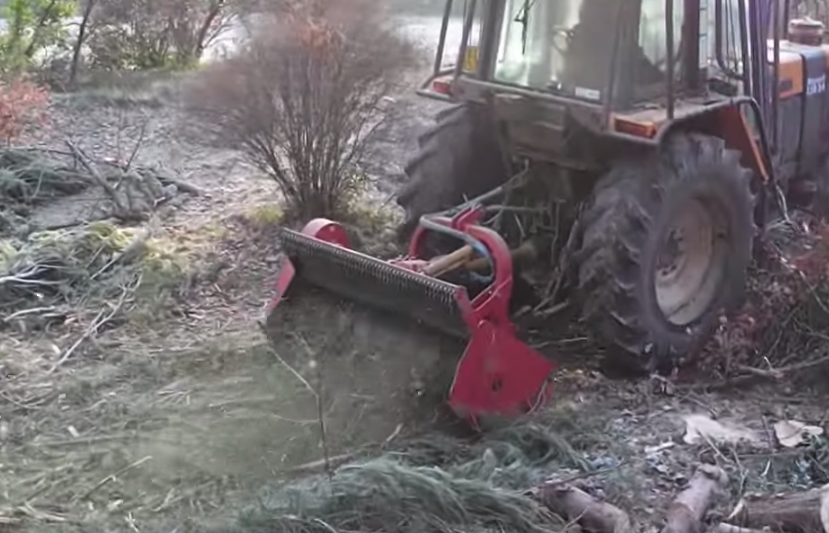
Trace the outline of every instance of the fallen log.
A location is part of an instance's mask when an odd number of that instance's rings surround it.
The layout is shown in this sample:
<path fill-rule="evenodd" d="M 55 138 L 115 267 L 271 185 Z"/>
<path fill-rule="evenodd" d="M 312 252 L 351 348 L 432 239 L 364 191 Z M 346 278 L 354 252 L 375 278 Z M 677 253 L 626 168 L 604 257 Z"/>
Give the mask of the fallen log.
<path fill-rule="evenodd" d="M 667 511 L 665 527 L 662 529 L 662 533 L 697 533 L 704 530 L 703 521 L 712 503 L 714 495 L 725 487 L 728 481 L 726 473 L 721 469 L 715 466 L 706 464 L 699 467 L 691 479 L 688 485 L 674 500 Z"/>
<path fill-rule="evenodd" d="M 632 533 L 634 529 L 627 513 L 610 503 L 602 502 L 585 492 L 567 483 L 552 481 L 531 491 L 532 496 L 554 513 L 571 522 L 578 523 L 582 530 L 588 533 Z"/>
<path fill-rule="evenodd" d="M 750 529 L 761 529 L 768 528 L 774 531 L 797 533 L 801 532 L 812 533 L 823 531 L 829 533 L 829 485 L 820 488 L 798 493 L 782 494 L 771 496 L 747 496 L 740 501 L 726 521 Z"/>

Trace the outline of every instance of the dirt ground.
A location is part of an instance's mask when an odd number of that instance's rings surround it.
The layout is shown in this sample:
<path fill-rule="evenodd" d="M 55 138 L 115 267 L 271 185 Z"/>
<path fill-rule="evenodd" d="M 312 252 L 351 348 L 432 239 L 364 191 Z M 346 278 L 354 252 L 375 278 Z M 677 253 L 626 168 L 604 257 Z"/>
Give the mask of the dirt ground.
<path fill-rule="evenodd" d="M 50 126 L 25 139 L 25 143 L 62 150 L 68 137 L 96 158 L 129 159 L 134 152 L 136 163 L 166 167 L 202 193 L 182 196 L 164 212 L 156 230 L 186 255 L 192 267 L 187 290 L 158 309 L 145 310 L 150 316 L 101 333 L 58 367 L 53 364 L 77 338 L 93 309 L 76 309 L 76 324 L 35 334 L 10 327 L 0 329 L 0 531 L 78 530 L 177 531 L 199 521 L 227 515 L 253 499 L 263 487 L 295 477 L 297 465 L 357 451 L 376 453 L 423 431 L 443 428 L 434 412 L 418 419 L 398 406 L 419 401 L 413 392 L 388 380 L 383 366 L 389 354 L 301 353 L 287 361 L 270 349 L 258 325 L 270 294 L 278 260 L 272 221 L 278 218 L 274 187 L 236 152 L 209 144 L 177 109 L 169 81 L 162 85 L 55 96 Z M 559 377 L 556 401 L 536 422 L 566 436 L 589 466 L 603 471 L 589 479 L 595 490 L 630 511 L 644 523 L 658 522 L 660 513 L 700 459 L 718 462 L 731 473 L 734 499 L 745 492 L 811 486 L 828 481 L 800 452 L 779 458 L 770 426 L 777 421 L 794 419 L 822 426 L 827 414 L 826 396 L 815 383 L 784 387 L 708 391 L 699 381 L 682 382 L 672 394 L 654 394 L 652 382 L 611 382 L 591 372 L 589 339 L 561 339 L 546 348 L 570 353 Z M 405 160 L 416 147 L 416 139 L 440 104 L 420 99 L 409 90 L 395 97 L 396 119 L 377 141 L 366 171 L 375 179 L 368 206 L 387 205 Z M 684 442 L 688 415 L 701 415 L 746 427 L 760 436 L 751 443 Z M 39 225 L 61 225 L 83 216 L 100 199 L 85 193 L 39 210 L 32 219 Z M 318 374 L 346 376 L 319 398 Z M 320 418 L 325 422 L 326 443 L 320 440 Z M 355 368 L 363 369 L 358 377 L 345 375 Z"/>

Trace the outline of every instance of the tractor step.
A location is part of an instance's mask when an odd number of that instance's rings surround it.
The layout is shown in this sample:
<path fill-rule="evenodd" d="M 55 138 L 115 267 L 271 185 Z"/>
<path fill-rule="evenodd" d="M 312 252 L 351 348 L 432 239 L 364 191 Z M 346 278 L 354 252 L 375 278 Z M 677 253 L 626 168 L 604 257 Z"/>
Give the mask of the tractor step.
<path fill-rule="evenodd" d="M 338 223 L 316 218 L 300 232 L 282 229 L 279 237 L 283 250 L 283 260 L 267 319 L 266 330 L 278 349 L 310 320 L 318 331 L 303 334 L 314 339 L 331 338 L 313 351 L 335 354 L 344 346 L 362 340 L 361 346 L 370 346 L 379 359 L 398 358 L 411 366 L 410 373 L 430 386 L 449 390 L 449 403 L 455 413 L 476 426 L 481 416 L 515 416 L 528 412 L 545 403 L 551 392 L 551 376 L 556 366 L 515 337 L 514 329 L 507 316 L 512 282 L 512 266 L 508 248 L 497 235 L 483 228 L 446 219 L 442 223 L 455 225 L 453 231 L 469 231 L 480 249 L 489 249 L 495 264 L 492 284 L 471 299 L 465 287 L 425 275 L 415 268 L 417 261 L 386 262 L 350 249 L 346 233 Z M 301 324 L 296 318 L 302 315 L 307 315 Z"/>

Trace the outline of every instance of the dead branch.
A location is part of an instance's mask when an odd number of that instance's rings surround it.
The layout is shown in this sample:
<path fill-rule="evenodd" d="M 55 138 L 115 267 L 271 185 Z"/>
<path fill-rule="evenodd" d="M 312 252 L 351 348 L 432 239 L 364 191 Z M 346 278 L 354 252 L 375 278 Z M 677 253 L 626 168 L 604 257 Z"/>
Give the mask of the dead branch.
<path fill-rule="evenodd" d="M 703 521 L 715 494 L 725 487 L 728 481 L 727 476 L 723 470 L 713 465 L 701 465 L 697 470 L 689 483 L 688 487 L 681 492 L 672 503 L 667 512 L 666 524 L 661 533 L 695 533 L 703 530 Z"/>
<path fill-rule="evenodd" d="M 120 469 L 116 472 L 105 477 L 85 493 L 79 497 L 76 497 L 75 501 L 78 502 L 87 500 L 97 491 L 108 483 L 116 481 L 118 477 L 152 459 L 152 456 L 146 456 Z"/>
<path fill-rule="evenodd" d="M 798 493 L 782 494 L 765 497 L 747 497 L 740 501 L 727 520 L 744 528 L 755 529 L 761 529 L 768 528 L 774 531 L 811 533 L 821 531 L 829 531 L 826 527 L 828 520 L 824 520 L 824 516 L 829 519 L 829 485 L 820 488 Z"/>
<path fill-rule="evenodd" d="M 133 288 L 128 287 L 124 287 L 121 295 L 119 299 L 115 304 L 111 306 L 109 314 L 105 314 L 105 310 L 101 310 L 89 326 L 70 348 L 67 349 L 62 356 L 45 374 L 50 375 L 71 358 L 72 354 L 87 340 L 96 334 L 102 327 L 113 319 L 120 311 Z M 135 286 L 139 285 L 141 281 L 140 276 L 138 280 L 135 284 Z"/>
<path fill-rule="evenodd" d="M 626 512 L 609 503 L 599 501 L 585 492 L 571 485 L 557 482 L 549 482 L 541 487 L 531 490 L 530 494 L 554 513 L 569 521 L 578 523 L 588 533 L 625 533 L 634 531 L 630 518 Z"/>
<path fill-rule="evenodd" d="M 162 185 L 166 186 L 171 185 L 175 186 L 178 190 L 196 196 L 200 196 L 204 194 L 204 191 L 200 188 L 196 186 L 178 179 L 173 178 L 165 175 L 159 175 L 158 178 Z"/>
<path fill-rule="evenodd" d="M 736 368 L 743 373 L 762 378 L 772 380 L 780 380 L 785 378 L 792 373 L 800 372 L 813 369 L 817 367 L 829 364 L 829 356 L 824 356 L 811 360 L 798 363 L 775 369 L 765 370 L 741 365 Z"/>
<path fill-rule="evenodd" d="M 120 200 L 116 191 L 106 180 L 95 167 L 94 164 L 84 152 L 71 141 L 67 139 L 65 143 L 74 156 L 89 173 L 96 183 L 105 190 L 118 210 L 120 214 L 125 214 L 127 210 Z"/>

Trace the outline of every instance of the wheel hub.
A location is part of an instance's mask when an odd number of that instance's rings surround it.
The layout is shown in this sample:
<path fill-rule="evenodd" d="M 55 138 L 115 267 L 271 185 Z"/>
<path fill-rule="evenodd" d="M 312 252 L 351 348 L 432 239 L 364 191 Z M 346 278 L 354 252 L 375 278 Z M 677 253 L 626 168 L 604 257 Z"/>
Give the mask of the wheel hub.
<path fill-rule="evenodd" d="M 692 200 L 676 215 L 658 256 L 655 278 L 655 291 L 658 304 L 666 319 L 674 325 L 685 326 L 697 320 L 708 308 L 716 297 L 725 270 L 725 255 L 719 243 L 720 216 L 711 207 L 698 200 Z"/>

